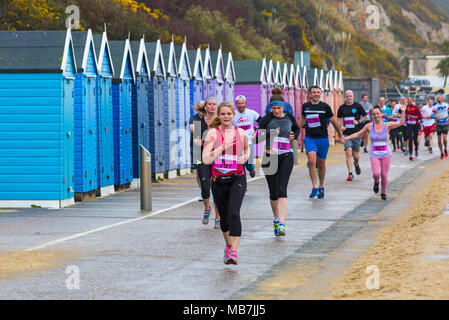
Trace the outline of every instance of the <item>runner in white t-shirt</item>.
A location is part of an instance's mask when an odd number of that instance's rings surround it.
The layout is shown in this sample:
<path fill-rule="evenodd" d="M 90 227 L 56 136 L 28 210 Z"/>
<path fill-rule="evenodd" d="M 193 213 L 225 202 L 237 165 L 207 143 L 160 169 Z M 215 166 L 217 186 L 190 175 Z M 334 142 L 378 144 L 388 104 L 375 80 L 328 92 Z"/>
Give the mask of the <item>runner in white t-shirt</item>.
<path fill-rule="evenodd" d="M 437 102 L 434 106 L 434 110 L 436 123 L 435 131 L 437 132 L 438 140 L 438 144 L 441 154 L 440 159 L 444 159 L 444 157 L 448 157 L 447 140 L 447 136 L 449 129 L 449 115 L 448 117 L 449 106 L 445 103 L 441 94 L 438 94 L 436 98 Z M 444 151 L 443 149 L 444 146 Z"/>
<path fill-rule="evenodd" d="M 433 96 L 428 98 L 428 103 L 421 108 L 422 117 L 423 119 L 422 121 L 425 139 L 425 145 L 430 153 L 434 152 L 433 151 L 432 149 L 433 139 L 433 134 L 435 131 L 435 117 L 433 104 L 434 100 Z"/>
<path fill-rule="evenodd" d="M 248 169 L 251 177 L 255 177 L 254 153 L 254 149 L 252 143 L 252 137 L 254 134 L 254 123 L 259 121 L 261 118 L 259 114 L 256 111 L 246 108 L 246 97 L 242 95 L 236 96 L 236 105 L 237 109 L 233 121 L 233 126 L 246 130 L 246 133 L 250 150 L 250 156 L 246 164 L 243 165 L 244 170 Z"/>

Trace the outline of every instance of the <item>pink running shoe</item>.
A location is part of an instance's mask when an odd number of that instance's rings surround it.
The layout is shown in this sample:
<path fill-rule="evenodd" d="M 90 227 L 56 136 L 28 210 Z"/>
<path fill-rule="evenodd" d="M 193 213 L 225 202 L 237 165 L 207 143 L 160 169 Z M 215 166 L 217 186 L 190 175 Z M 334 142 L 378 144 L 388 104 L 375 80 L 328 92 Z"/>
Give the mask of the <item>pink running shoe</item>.
<path fill-rule="evenodd" d="M 230 263 L 231 251 L 231 246 L 226 245 L 225 249 L 224 254 L 223 260 L 225 264 L 229 264 Z"/>
<path fill-rule="evenodd" d="M 238 255 L 236 251 L 232 251 L 230 257 L 230 259 L 229 264 L 233 264 L 237 265 L 238 263 L 238 259 L 239 261 Z"/>

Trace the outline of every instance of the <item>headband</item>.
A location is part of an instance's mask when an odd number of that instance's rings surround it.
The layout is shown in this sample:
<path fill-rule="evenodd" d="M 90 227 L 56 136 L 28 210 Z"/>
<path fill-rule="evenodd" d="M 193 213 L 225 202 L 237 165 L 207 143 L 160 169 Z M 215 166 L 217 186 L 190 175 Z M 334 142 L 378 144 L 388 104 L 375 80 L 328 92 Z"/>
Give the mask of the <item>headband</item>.
<path fill-rule="evenodd" d="M 285 105 L 286 104 L 282 101 L 278 100 L 275 100 L 271 102 L 270 101 L 269 106 L 270 108 L 274 106 L 279 106 L 284 107 Z"/>
<path fill-rule="evenodd" d="M 205 98 L 204 101 L 206 105 L 208 101 L 214 99 L 212 100 L 216 100 L 216 97 L 214 96 L 209 96 Z"/>
<path fill-rule="evenodd" d="M 246 103 L 246 97 L 243 95 L 238 95 L 235 99 L 236 103 L 239 99 L 243 99 Z"/>

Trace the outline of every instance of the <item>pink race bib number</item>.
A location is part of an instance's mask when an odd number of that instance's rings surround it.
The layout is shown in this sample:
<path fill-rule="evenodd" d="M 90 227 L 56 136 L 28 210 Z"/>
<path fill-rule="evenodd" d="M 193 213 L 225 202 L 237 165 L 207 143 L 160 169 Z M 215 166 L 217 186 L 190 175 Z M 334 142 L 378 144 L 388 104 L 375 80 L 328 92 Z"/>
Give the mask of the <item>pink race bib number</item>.
<path fill-rule="evenodd" d="M 407 122 L 409 124 L 416 124 L 416 119 L 408 119 Z"/>
<path fill-rule="evenodd" d="M 315 114 L 311 114 L 313 115 L 307 115 L 306 120 L 309 127 L 312 128 L 321 126 L 320 119 L 319 120 L 319 115 Z"/>
<path fill-rule="evenodd" d="M 290 151 L 290 142 L 288 138 L 280 137 L 276 137 L 273 139 L 272 150 L 278 154 L 281 154 L 286 153 Z"/>
<path fill-rule="evenodd" d="M 252 127 L 249 125 L 242 125 L 238 126 L 238 127 L 246 131 L 247 130 L 248 130 Z"/>
<path fill-rule="evenodd" d="M 373 146 L 373 150 L 378 152 L 381 151 L 387 151 L 387 146 L 383 145 L 385 146 Z"/>
<path fill-rule="evenodd" d="M 237 170 L 237 156 L 235 155 L 222 155 L 215 159 L 213 167 L 215 168 L 215 169 L 225 174 Z"/>

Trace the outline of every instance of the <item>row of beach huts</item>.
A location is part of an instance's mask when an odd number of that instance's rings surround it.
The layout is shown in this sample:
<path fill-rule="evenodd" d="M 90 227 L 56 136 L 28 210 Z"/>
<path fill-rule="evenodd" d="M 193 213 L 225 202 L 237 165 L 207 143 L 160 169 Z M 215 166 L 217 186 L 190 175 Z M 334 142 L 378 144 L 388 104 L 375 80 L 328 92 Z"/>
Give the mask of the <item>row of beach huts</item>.
<path fill-rule="evenodd" d="M 185 42 L 181 45 L 147 42 L 143 38 L 139 41 L 108 41 L 107 33 L 93 34 L 90 30 L 81 32 L 63 31 L 0 31 L 0 207 L 24 207 L 37 206 L 59 208 L 93 197 L 108 195 L 118 190 L 139 184 L 139 144 L 143 145 L 152 153 L 152 172 L 156 178 L 169 178 L 189 173 L 191 166 L 189 120 L 198 101 L 213 94 L 218 102 L 233 101 L 235 96 L 242 94 L 247 97 L 248 107 L 263 115 L 272 90 L 275 86 L 283 88 L 284 97 L 294 108 L 295 116 L 299 118 L 302 104 L 308 100 L 307 87 L 318 84 L 323 90 L 323 99 L 335 109 L 342 103 L 343 80 L 341 72 L 312 69 L 306 63 L 282 64 L 265 59 L 258 61 L 233 61 L 231 52 L 225 53 L 220 50 L 188 50 Z"/>

